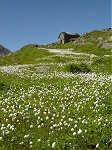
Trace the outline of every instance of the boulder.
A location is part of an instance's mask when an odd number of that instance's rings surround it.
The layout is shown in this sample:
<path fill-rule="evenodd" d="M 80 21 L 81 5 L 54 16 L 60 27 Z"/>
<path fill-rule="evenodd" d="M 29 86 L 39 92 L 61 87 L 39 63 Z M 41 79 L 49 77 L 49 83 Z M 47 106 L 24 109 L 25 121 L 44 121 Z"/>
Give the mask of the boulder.
<path fill-rule="evenodd" d="M 112 48 L 112 44 L 110 43 L 103 43 L 101 47 L 102 48 L 107 49 L 111 49 Z"/>

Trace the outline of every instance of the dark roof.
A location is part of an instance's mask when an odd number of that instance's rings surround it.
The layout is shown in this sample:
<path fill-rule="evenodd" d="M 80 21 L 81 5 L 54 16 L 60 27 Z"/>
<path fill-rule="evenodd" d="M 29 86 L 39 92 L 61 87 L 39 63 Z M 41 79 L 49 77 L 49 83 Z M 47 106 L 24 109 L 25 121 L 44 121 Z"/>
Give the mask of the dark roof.
<path fill-rule="evenodd" d="M 73 33 L 67 32 L 61 32 L 58 37 L 59 38 L 62 33 L 66 35 L 77 36 L 75 35 L 81 36 L 77 33 Z"/>

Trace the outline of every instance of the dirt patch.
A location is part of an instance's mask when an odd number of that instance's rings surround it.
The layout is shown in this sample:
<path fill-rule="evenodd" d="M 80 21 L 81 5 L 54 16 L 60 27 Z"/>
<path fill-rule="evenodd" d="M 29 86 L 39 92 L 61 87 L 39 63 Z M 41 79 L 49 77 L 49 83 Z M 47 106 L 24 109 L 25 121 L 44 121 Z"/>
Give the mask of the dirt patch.
<path fill-rule="evenodd" d="M 44 66 L 46 65 L 42 66 L 36 67 L 36 71 L 39 72 L 47 72 L 50 67 L 51 66 Z"/>

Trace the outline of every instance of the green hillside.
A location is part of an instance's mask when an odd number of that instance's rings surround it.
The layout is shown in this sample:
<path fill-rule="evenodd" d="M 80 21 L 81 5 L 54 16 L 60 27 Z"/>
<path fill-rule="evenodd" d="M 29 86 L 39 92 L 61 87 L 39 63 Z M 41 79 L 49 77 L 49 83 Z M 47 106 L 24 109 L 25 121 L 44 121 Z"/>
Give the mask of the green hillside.
<path fill-rule="evenodd" d="M 12 54 L 12 55 L 4 57 L 0 59 L 0 63 L 1 67 L 3 65 L 12 65 L 23 64 L 36 63 L 36 59 L 38 58 L 42 58 L 46 56 L 52 55 L 52 54 L 45 50 L 39 49 L 36 47 L 28 46 L 26 46 L 17 51 Z"/>
<path fill-rule="evenodd" d="M 112 131 L 111 127 L 112 115 L 112 98 L 111 94 L 112 62 L 111 48 L 106 49 L 102 47 L 103 43 L 102 42 L 107 39 L 106 43 L 112 43 L 108 40 L 111 36 L 110 31 L 95 31 L 84 35 L 75 41 L 73 40 L 69 43 L 62 45 L 55 43 L 43 46 L 27 45 L 10 55 L 0 59 L 0 150 L 52 150 L 97 150 L 112 150 Z M 98 37 L 101 41 L 99 46 Z M 84 40 L 83 45 L 82 40 Z"/>

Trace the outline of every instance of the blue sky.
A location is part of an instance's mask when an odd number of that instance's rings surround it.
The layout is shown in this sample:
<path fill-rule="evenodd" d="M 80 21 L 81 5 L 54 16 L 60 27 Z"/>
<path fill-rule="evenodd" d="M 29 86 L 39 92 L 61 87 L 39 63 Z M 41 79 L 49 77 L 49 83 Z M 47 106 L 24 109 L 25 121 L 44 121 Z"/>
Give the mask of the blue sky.
<path fill-rule="evenodd" d="M 111 21 L 111 17 L 112 13 L 111 9 L 112 5 L 111 0 L 0 0 L 0 44 L 1 44 L 6 47 L 13 51 L 20 49 L 23 46 L 27 44 L 33 43 L 42 44 L 48 44 L 54 42 L 56 42 L 58 37 L 59 33 L 63 31 L 67 32 L 78 33 L 82 35 L 85 32 L 89 32 L 93 30 L 100 30 L 106 28 L 111 27 L 112 22 Z"/>

